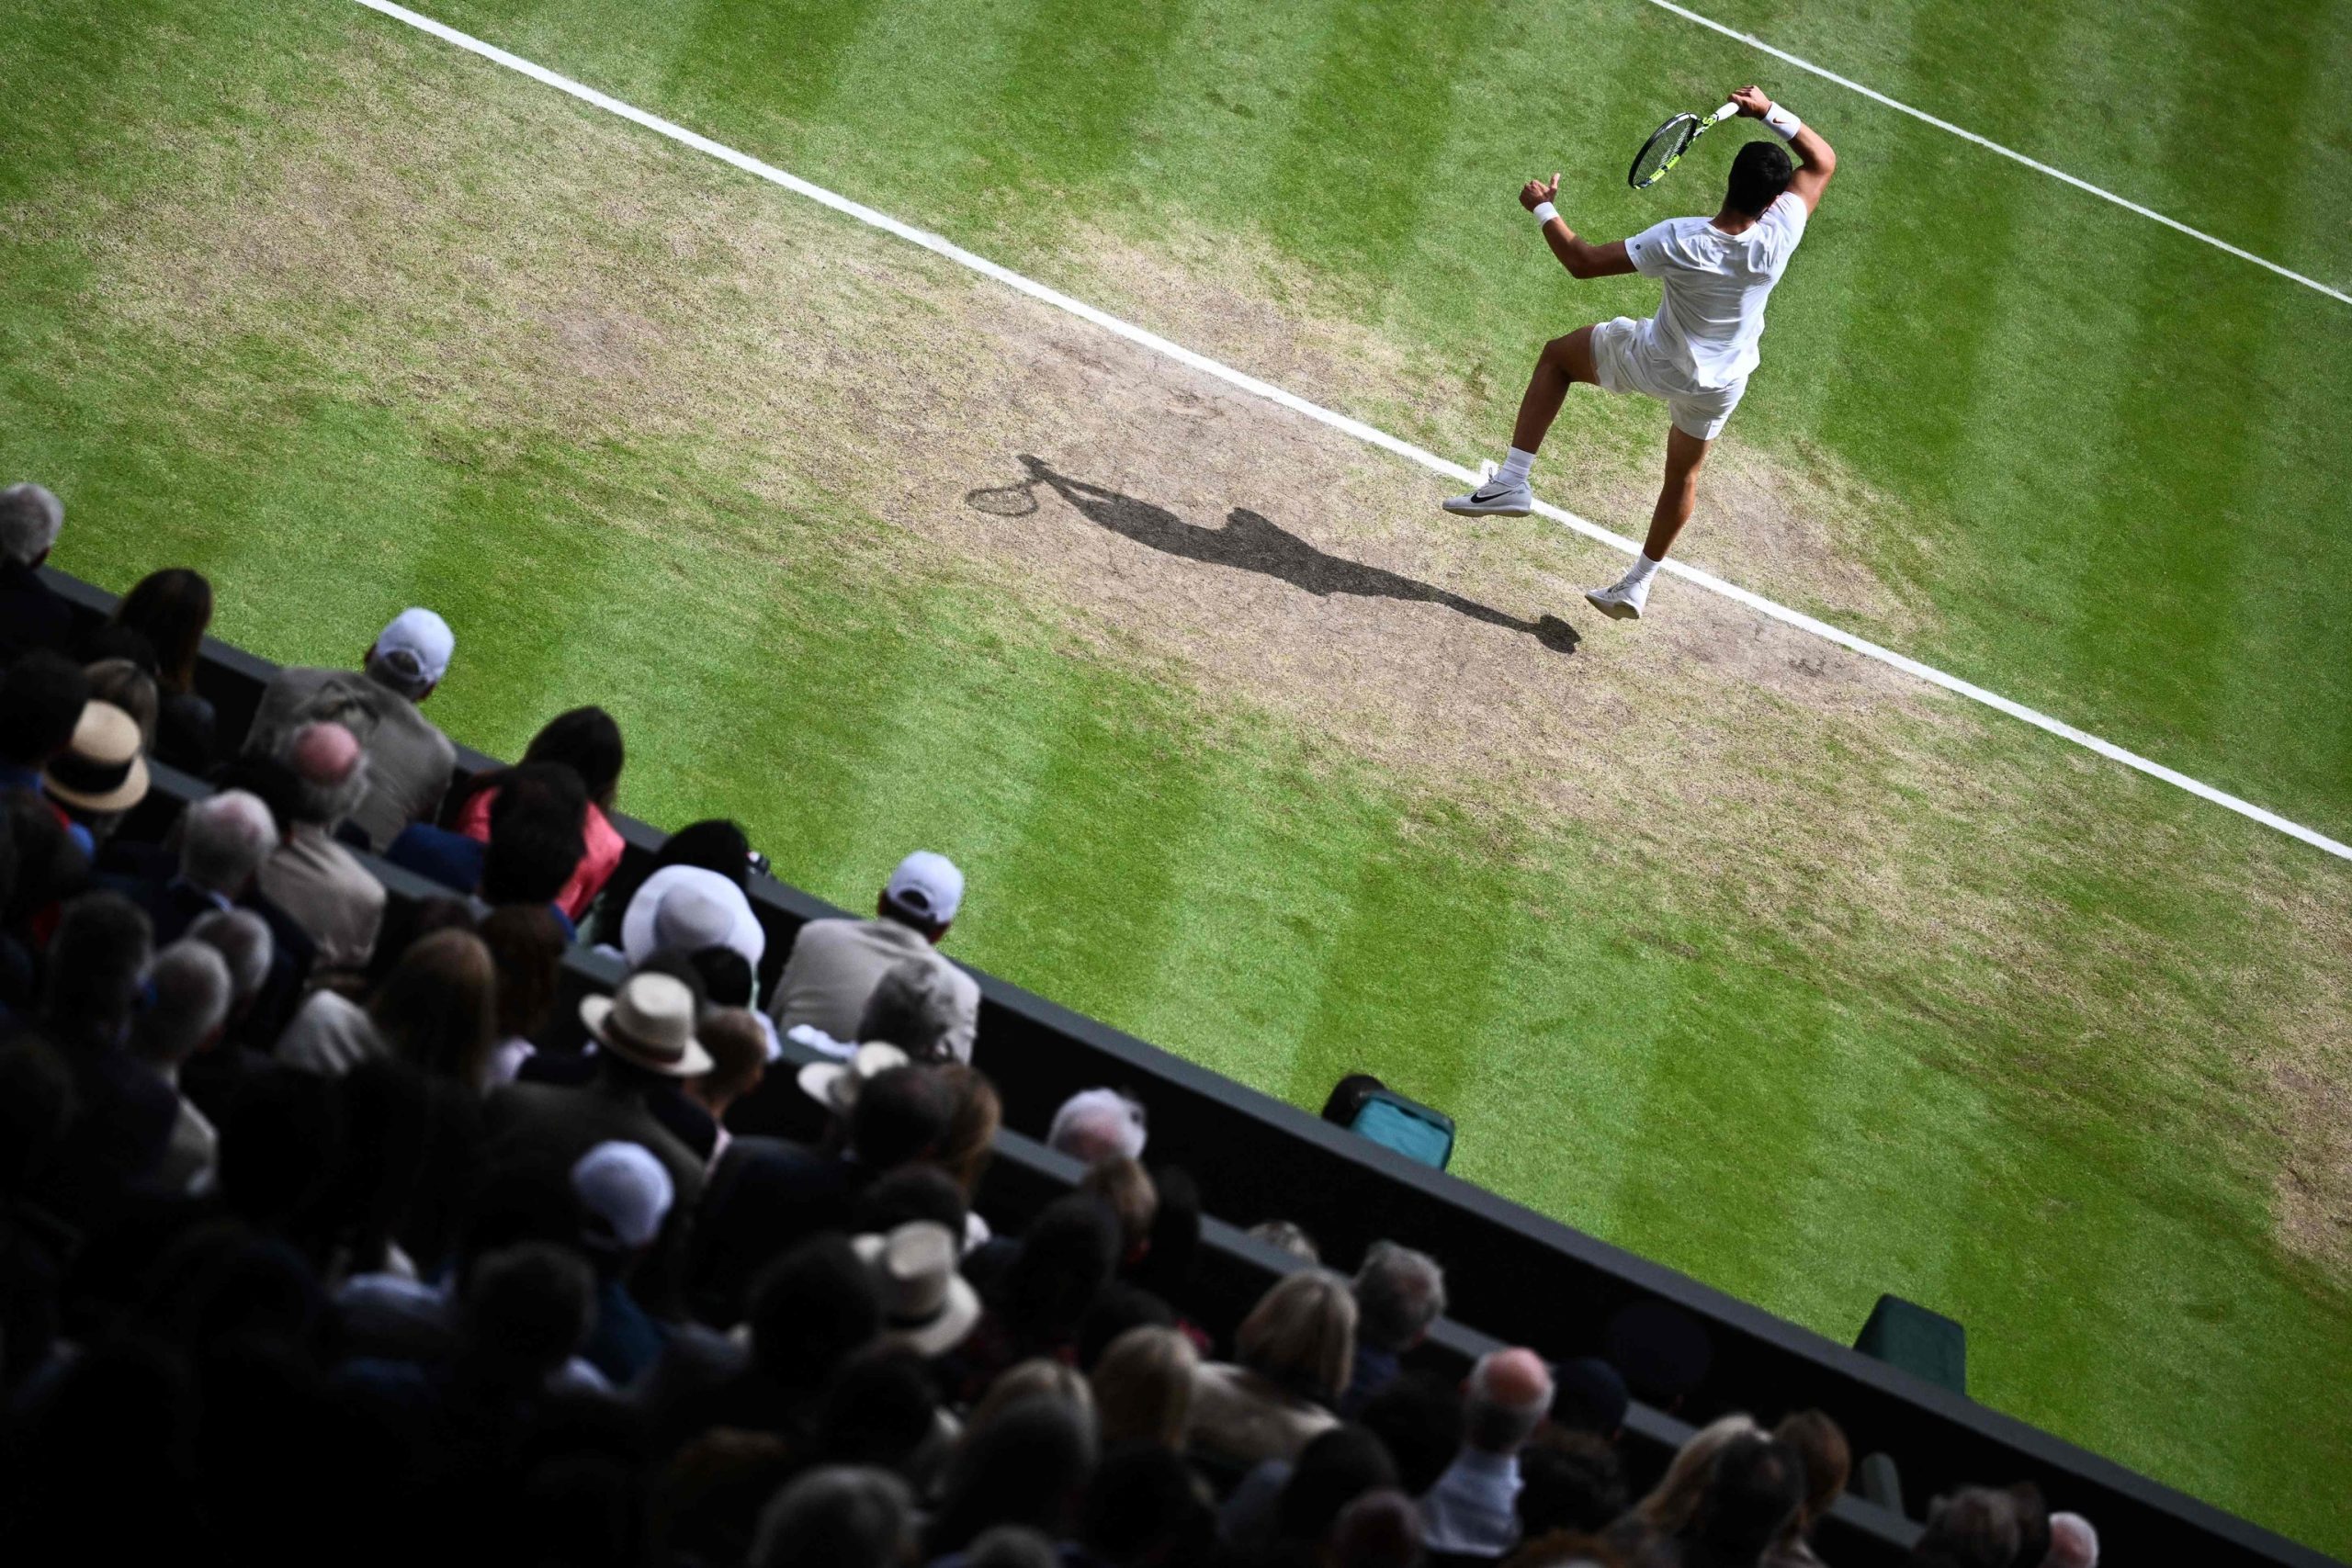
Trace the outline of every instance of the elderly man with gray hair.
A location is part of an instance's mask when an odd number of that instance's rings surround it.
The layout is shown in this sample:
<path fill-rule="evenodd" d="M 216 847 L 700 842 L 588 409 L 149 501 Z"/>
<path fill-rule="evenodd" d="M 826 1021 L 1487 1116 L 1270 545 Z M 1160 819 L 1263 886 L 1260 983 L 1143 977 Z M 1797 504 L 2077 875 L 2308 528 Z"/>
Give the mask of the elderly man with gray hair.
<path fill-rule="evenodd" d="M 184 938 L 157 953 L 148 976 L 153 999 L 135 1019 L 129 1042 L 132 1055 L 168 1085 L 177 1103 L 177 1114 L 165 1149 L 150 1177 L 168 1190 L 199 1194 L 209 1188 L 217 1161 L 218 1137 L 215 1128 L 181 1090 L 181 1068 L 191 1058 L 218 1045 L 231 1013 L 234 989 L 228 964 L 217 949 L 200 941 Z"/>
<path fill-rule="evenodd" d="M 2097 1568 L 2099 1561 L 2099 1544 L 2098 1533 L 2088 1519 L 2080 1514 L 2058 1511 L 2049 1517 L 2051 1545 L 2041 1568 Z"/>
<path fill-rule="evenodd" d="M 1453 1463 L 1421 1501 L 1430 1553 L 1478 1558 L 1501 1558 L 1516 1546 L 1520 1532 L 1515 1503 L 1521 1485 L 1518 1456 L 1547 1416 L 1555 1393 L 1549 1371 L 1536 1352 L 1521 1347 L 1491 1351 L 1477 1361 L 1464 1388 L 1464 1443 Z"/>
<path fill-rule="evenodd" d="M 1443 1269 L 1432 1257 L 1385 1239 L 1372 1244 L 1351 1284 L 1360 1313 L 1354 1371 L 1340 1413 L 1351 1419 L 1367 1400 L 1392 1382 L 1401 1371 L 1401 1356 L 1419 1344 L 1447 1305 Z"/>
<path fill-rule="evenodd" d="M 164 884 L 124 876 L 100 879 L 138 903 L 150 919 L 158 943 L 175 942 L 203 915 L 232 908 L 251 892 L 257 871 L 278 844 L 277 827 L 266 805 L 257 796 L 243 791 L 225 791 L 191 805 L 182 815 L 177 874 Z"/>
<path fill-rule="evenodd" d="M 269 978 L 275 946 L 267 922 L 251 909 L 213 910 L 198 918 L 187 930 L 187 938 L 209 944 L 220 953 L 228 968 L 232 985 L 231 1018 L 232 1021 L 252 1006 Z"/>
<path fill-rule="evenodd" d="M 288 732 L 309 722 L 332 721 L 344 725 L 358 739 L 369 760 L 369 783 L 349 818 L 379 852 L 411 823 L 433 820 L 447 792 L 457 762 L 455 746 L 418 708 L 443 680 L 454 653 L 455 638 L 444 618 L 427 608 L 410 608 L 392 618 L 370 647 L 358 672 L 300 666 L 281 669 L 264 692 L 244 746 L 248 757 L 276 757 Z"/>
<path fill-rule="evenodd" d="M 0 491 L 0 664 L 38 647 L 63 650 L 71 641 L 74 626 L 71 607 L 42 581 L 38 572 L 62 528 L 62 507 L 55 495 L 38 484 L 23 483 Z"/>
<path fill-rule="evenodd" d="M 369 781 L 368 759 L 355 734 L 340 722 L 322 721 L 302 725 L 285 737 L 277 758 L 291 779 L 287 803 L 288 824 L 284 839 L 258 871 L 259 889 L 313 939 L 322 968 L 356 973 L 368 967 L 379 934 L 387 902 L 386 888 L 332 834 L 367 795 Z"/>
<path fill-rule="evenodd" d="M 1140 1158 L 1148 1140 L 1144 1106 L 1127 1095 L 1110 1088 L 1094 1088 L 1073 1094 L 1057 1111 L 1050 1124 L 1046 1140 L 1050 1147 L 1090 1166 L 1112 1157 Z"/>

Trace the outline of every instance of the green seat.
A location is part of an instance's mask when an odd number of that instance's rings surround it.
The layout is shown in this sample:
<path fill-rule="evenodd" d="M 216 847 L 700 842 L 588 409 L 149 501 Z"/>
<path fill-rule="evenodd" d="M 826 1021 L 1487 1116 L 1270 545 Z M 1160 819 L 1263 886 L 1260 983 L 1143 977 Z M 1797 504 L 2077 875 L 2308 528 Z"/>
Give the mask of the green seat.
<path fill-rule="evenodd" d="M 1965 1329 L 1960 1322 L 1894 1295 L 1882 1294 L 1854 1345 L 1856 1349 L 1956 1393 L 1966 1394 Z"/>

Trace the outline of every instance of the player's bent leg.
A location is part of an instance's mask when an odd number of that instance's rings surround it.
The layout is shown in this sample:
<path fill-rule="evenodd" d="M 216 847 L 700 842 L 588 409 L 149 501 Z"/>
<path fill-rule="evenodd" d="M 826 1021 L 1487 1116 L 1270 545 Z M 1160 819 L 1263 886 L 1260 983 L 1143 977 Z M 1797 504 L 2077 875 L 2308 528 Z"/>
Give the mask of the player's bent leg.
<path fill-rule="evenodd" d="M 1578 382 L 1597 385 L 1598 379 L 1591 342 L 1595 328 L 1589 325 L 1549 341 L 1540 354 L 1514 425 L 1512 446 L 1535 454 L 1557 416 L 1569 386 Z"/>
<path fill-rule="evenodd" d="M 1694 509 L 1697 478 L 1713 441 L 1692 434 L 1678 423 L 1669 428 L 1665 478 L 1644 548 L 1625 575 L 1610 587 L 1587 592 L 1588 603 L 1611 618 L 1638 620 L 1643 615 L 1651 580 Z"/>
<path fill-rule="evenodd" d="M 1577 381 L 1596 382 L 1590 340 L 1593 329 L 1588 326 L 1547 343 L 1539 356 L 1515 424 L 1512 444 L 1504 462 L 1469 494 L 1448 499 L 1441 503 L 1446 512 L 1465 515 L 1525 516 L 1533 509 L 1529 476 L 1537 449 L 1558 413 L 1568 387 Z"/>

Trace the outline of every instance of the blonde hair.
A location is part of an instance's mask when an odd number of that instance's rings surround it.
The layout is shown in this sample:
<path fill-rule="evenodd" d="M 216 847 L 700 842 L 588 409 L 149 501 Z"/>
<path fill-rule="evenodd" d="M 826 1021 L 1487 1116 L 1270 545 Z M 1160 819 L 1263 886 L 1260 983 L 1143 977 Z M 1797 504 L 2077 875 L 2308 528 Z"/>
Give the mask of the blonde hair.
<path fill-rule="evenodd" d="M 1657 1485 L 1636 1504 L 1634 1510 L 1650 1529 L 1668 1536 L 1677 1533 L 1690 1522 L 1711 1479 L 1715 1460 L 1732 1440 L 1744 1435 L 1760 1435 L 1761 1429 L 1749 1415 L 1737 1413 L 1721 1417 L 1694 1433 L 1679 1450 Z"/>
<path fill-rule="evenodd" d="M 1198 1354 L 1192 1341 L 1177 1329 L 1148 1325 L 1130 1328 L 1114 1338 L 1096 1364 L 1091 1381 L 1099 1420 L 1101 1439 L 1105 1446 L 1125 1440 L 1149 1441 L 1181 1452 L 1186 1440 Z"/>
<path fill-rule="evenodd" d="M 1095 1417 L 1094 1398 L 1085 1377 L 1069 1365 L 1039 1356 L 1023 1360 L 1007 1369 L 992 1382 L 966 1422 L 966 1440 L 986 1427 L 1013 1404 L 1024 1398 L 1042 1395 L 1069 1404 L 1088 1430 L 1093 1427 Z"/>
<path fill-rule="evenodd" d="M 1288 1274 L 1267 1292 L 1241 1324 L 1236 1335 L 1236 1359 L 1246 1368 L 1294 1393 L 1324 1401 L 1336 1401 L 1346 1390 L 1352 1371 L 1357 1311 L 1350 1282 L 1337 1275 L 1316 1268 Z"/>
<path fill-rule="evenodd" d="M 1102 1198 L 1116 1217 L 1121 1229 L 1124 1255 L 1132 1261 L 1148 1244 L 1159 1210 L 1158 1190 L 1152 1178 L 1139 1162 L 1128 1156 L 1111 1156 L 1090 1166 L 1080 1184 L 1080 1190 Z"/>

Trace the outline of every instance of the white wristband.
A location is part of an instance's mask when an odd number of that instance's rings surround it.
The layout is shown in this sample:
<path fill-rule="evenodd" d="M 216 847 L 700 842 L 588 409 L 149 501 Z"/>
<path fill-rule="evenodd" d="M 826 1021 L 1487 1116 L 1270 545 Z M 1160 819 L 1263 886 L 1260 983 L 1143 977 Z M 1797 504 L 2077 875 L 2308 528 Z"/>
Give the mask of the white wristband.
<path fill-rule="evenodd" d="M 1540 226 L 1546 225 L 1558 215 L 1554 202 L 1548 201 L 1540 202 L 1532 210 L 1532 214 Z"/>
<path fill-rule="evenodd" d="M 1763 124 L 1784 141 L 1792 141 L 1804 128 L 1801 120 L 1783 107 L 1774 103 L 1763 118 Z"/>

